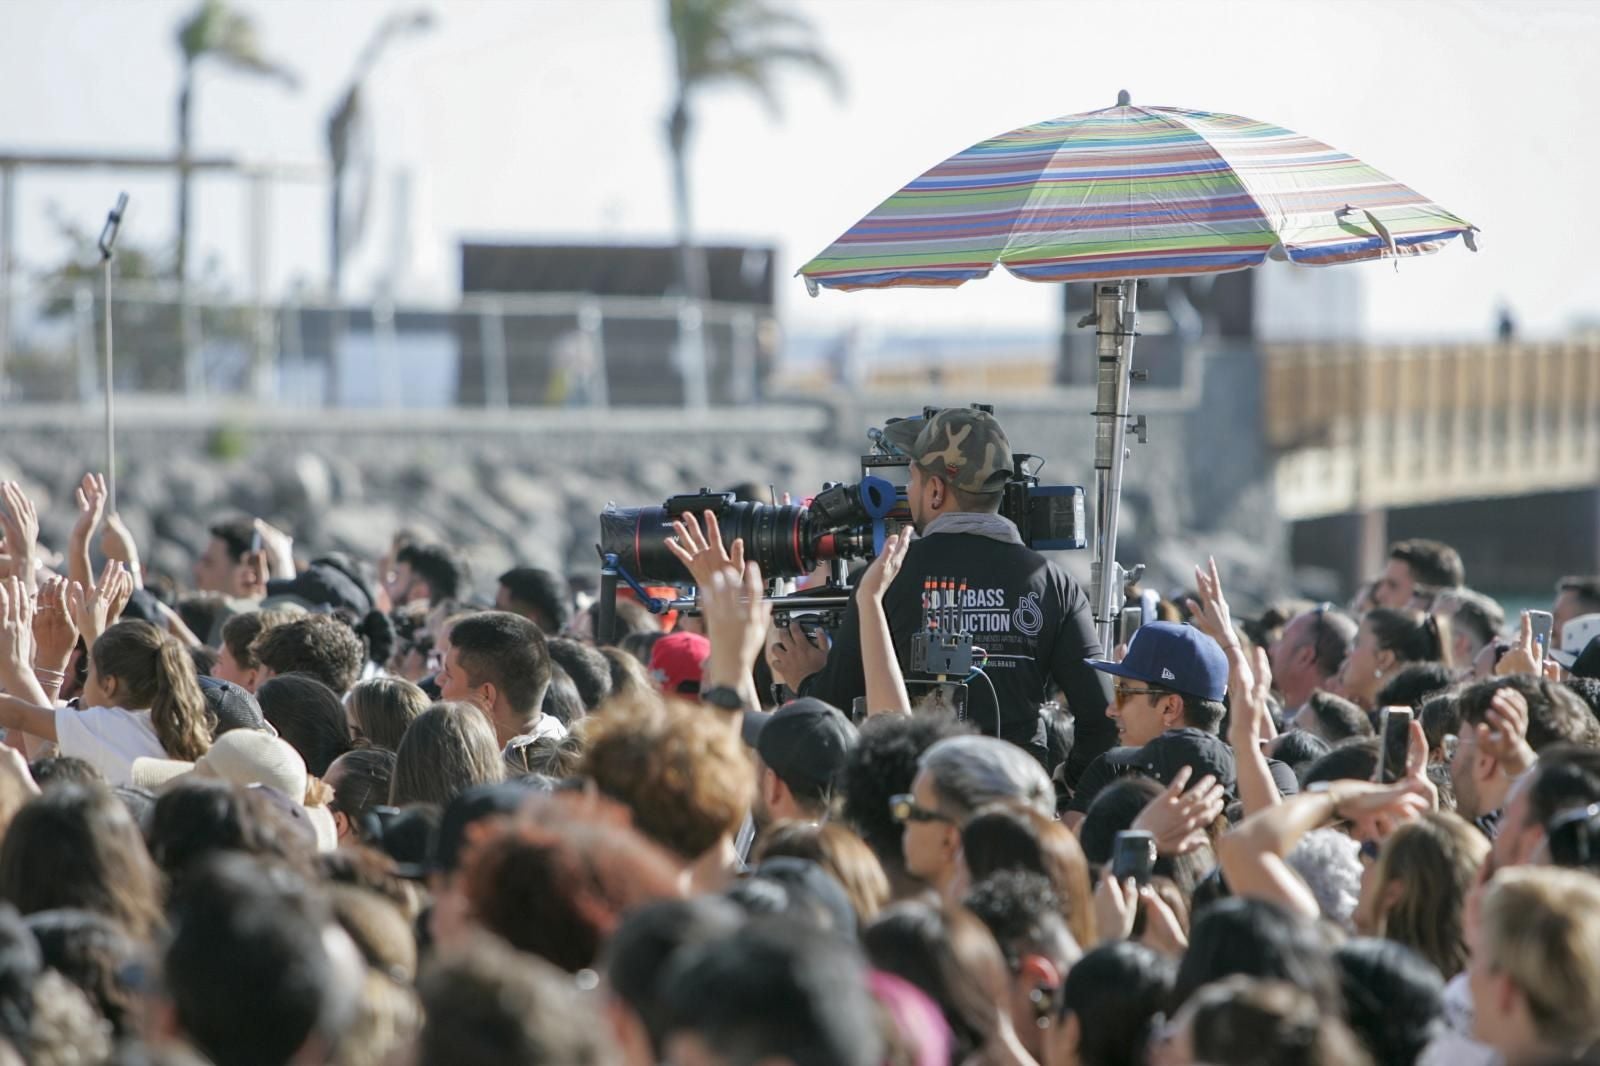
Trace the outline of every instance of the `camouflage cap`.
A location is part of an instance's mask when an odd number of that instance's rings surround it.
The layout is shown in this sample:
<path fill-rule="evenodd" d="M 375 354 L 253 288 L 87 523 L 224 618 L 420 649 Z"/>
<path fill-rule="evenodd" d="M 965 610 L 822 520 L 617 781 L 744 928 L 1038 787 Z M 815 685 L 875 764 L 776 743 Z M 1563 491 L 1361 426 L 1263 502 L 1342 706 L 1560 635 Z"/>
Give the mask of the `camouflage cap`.
<path fill-rule="evenodd" d="M 941 477 L 953 487 L 966 492 L 983 494 L 999 492 L 1013 473 L 1012 456 L 1008 440 L 995 418 L 986 412 L 969 408 L 948 408 L 937 413 L 922 428 L 910 450 L 915 462 L 927 472 Z"/>

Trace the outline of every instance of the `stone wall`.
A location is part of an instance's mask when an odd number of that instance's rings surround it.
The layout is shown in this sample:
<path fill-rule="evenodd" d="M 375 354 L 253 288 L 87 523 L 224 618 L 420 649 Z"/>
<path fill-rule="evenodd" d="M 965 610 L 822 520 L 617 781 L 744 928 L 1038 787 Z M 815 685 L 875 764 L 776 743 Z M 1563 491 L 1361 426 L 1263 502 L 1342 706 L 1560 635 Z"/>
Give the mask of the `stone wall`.
<path fill-rule="evenodd" d="M 867 428 L 892 415 L 919 414 L 922 404 L 993 399 L 1015 449 L 1046 456 L 1045 482 L 1092 485 L 1093 391 L 1070 387 L 1031 397 L 915 396 L 899 407 L 859 398 L 715 410 L 703 416 L 651 410 L 409 413 L 337 412 L 259 412 L 125 406 L 118 417 L 119 508 L 145 553 L 147 568 L 182 574 L 207 541 L 206 525 L 231 512 L 256 513 L 293 531 L 303 553 L 338 548 L 375 559 L 397 528 L 411 527 L 464 548 L 483 592 L 499 571 L 519 561 L 570 571 L 595 568 L 596 515 L 608 500 L 623 506 L 658 504 L 670 494 L 750 480 L 801 496 L 813 493 L 827 480 L 856 480 Z M 1212 353 L 1186 393 L 1135 394 L 1134 410 L 1149 413 L 1151 443 L 1133 446 L 1125 487 L 1120 558 L 1148 563 L 1158 588 L 1182 585 L 1205 551 L 1217 551 L 1247 599 L 1272 591 L 1284 581 L 1285 536 L 1272 508 L 1249 382 L 1254 378 L 1248 353 Z M 71 490 L 85 469 L 103 469 L 104 439 L 98 410 L 26 408 L 0 415 L 0 477 L 21 479 L 41 507 L 43 540 L 59 548 L 75 516 Z M 1062 554 L 1060 562 L 1085 579 L 1088 552 Z"/>

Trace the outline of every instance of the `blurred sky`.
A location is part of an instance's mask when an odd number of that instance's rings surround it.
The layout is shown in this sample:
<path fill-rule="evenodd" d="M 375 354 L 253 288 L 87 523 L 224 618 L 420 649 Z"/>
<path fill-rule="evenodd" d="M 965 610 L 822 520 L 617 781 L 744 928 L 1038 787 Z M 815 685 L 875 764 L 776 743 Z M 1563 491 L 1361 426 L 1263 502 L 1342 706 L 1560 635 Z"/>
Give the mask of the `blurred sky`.
<path fill-rule="evenodd" d="M 1233 112 L 1285 125 L 1359 156 L 1482 227 L 1477 256 L 1456 243 L 1426 260 L 1352 267 L 1364 277 L 1367 330 L 1377 336 L 1487 336 L 1503 299 L 1527 333 L 1560 334 L 1579 316 L 1600 316 L 1595 126 L 1600 89 L 1600 3 L 1593 0 L 1175 0 L 804 0 L 790 6 L 813 20 L 848 81 L 843 101 L 809 78 L 786 79 L 781 123 L 737 90 L 716 90 L 700 102 L 692 161 L 701 237 L 777 244 L 782 313 L 791 332 L 823 332 L 859 322 L 874 328 L 1040 329 L 1059 321 L 1059 290 L 997 275 L 954 291 L 807 295 L 792 271 L 890 193 L 942 158 L 1000 131 L 1048 117 L 1109 106 L 1123 87 L 1139 102 Z M 445 299 L 457 290 L 459 238 L 669 239 L 670 191 L 662 122 L 671 89 L 663 0 L 434 0 L 435 30 L 394 45 L 370 83 L 380 172 L 372 229 L 347 275 L 347 293 L 369 294 L 392 242 L 393 174 L 411 173 L 412 265 L 401 291 Z M 174 30 L 193 0 L 0 0 L 0 149 L 172 149 L 179 62 Z M 210 67 L 199 76 L 196 150 L 287 162 L 320 162 L 323 124 L 367 35 L 398 4 L 376 0 L 235 0 L 257 20 L 265 49 L 300 72 L 298 92 Z M 59 260 L 63 250 L 45 210 L 52 203 L 94 230 L 120 187 L 135 196 L 128 237 L 152 244 L 170 240 L 174 210 L 171 180 L 108 173 L 31 174 L 19 189 L 20 256 L 29 268 Z M 296 281 L 320 289 L 326 275 L 325 191 L 314 184 L 274 192 L 268 266 L 274 292 Z M 213 258 L 237 292 L 244 288 L 247 232 L 239 182 L 199 180 L 195 262 Z"/>

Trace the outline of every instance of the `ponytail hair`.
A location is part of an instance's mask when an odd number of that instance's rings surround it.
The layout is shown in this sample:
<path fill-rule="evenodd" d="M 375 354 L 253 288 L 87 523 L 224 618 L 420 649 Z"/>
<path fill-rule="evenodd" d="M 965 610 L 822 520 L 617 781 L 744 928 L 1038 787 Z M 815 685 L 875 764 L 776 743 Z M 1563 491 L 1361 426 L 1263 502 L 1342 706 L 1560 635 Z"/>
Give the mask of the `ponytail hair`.
<path fill-rule="evenodd" d="M 191 657 L 180 642 L 146 621 L 124 621 L 111 626 L 95 643 L 92 654 L 98 676 L 117 678 L 127 710 L 150 710 L 152 725 L 168 757 L 193 761 L 209 749 L 213 722 L 196 677 Z"/>
<path fill-rule="evenodd" d="M 388 663 L 394 651 L 396 640 L 396 632 L 393 622 L 386 613 L 376 610 L 368 611 L 364 616 L 349 608 L 340 607 L 332 611 L 333 616 L 348 625 L 362 643 L 365 659 L 381 667 Z"/>
<path fill-rule="evenodd" d="M 1374 635 L 1379 649 L 1392 651 L 1400 663 L 1421 662 L 1437 662 L 1448 668 L 1453 665 L 1451 652 L 1452 638 L 1448 619 L 1409 610 L 1381 608 L 1369 612 L 1364 619 Z"/>

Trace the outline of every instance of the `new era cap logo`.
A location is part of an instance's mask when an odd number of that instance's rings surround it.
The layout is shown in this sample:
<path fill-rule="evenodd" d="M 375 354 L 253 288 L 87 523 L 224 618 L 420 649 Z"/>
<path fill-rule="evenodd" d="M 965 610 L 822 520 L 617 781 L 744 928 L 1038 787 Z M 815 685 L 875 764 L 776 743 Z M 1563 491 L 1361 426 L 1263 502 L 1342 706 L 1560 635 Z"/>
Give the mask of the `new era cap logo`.
<path fill-rule="evenodd" d="M 1163 680 L 1176 680 L 1176 676 L 1170 669 L 1163 667 L 1161 671 L 1161 676 Z"/>

